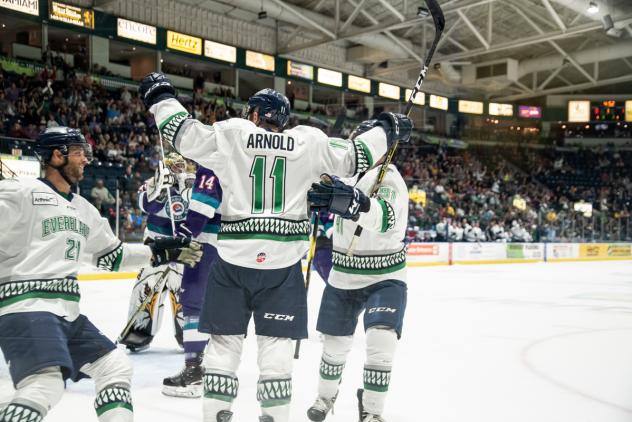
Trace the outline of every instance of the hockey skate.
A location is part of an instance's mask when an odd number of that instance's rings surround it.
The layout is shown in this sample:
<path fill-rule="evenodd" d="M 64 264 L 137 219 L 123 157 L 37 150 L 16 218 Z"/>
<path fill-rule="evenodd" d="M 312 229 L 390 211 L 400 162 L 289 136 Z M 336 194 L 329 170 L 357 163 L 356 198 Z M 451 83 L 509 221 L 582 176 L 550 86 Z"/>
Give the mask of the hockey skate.
<path fill-rule="evenodd" d="M 217 422 L 230 422 L 232 419 L 233 414 L 231 411 L 225 410 L 221 410 L 221 411 L 217 413 Z"/>
<path fill-rule="evenodd" d="M 380 415 L 372 414 L 364 411 L 362 399 L 363 399 L 363 395 L 364 389 L 358 389 L 357 392 L 358 404 L 359 418 L 359 422 L 387 422 Z"/>
<path fill-rule="evenodd" d="M 202 396 L 204 370 L 201 364 L 201 359 L 194 362 L 187 362 L 182 370 L 177 375 L 163 379 L 163 384 L 162 393 L 168 396 L 188 398 L 197 398 Z M 231 419 L 219 419 L 223 415 L 218 414 L 218 420 L 221 422 L 228 421 Z"/>
<path fill-rule="evenodd" d="M 153 336 L 142 331 L 132 330 L 123 338 L 118 338 L 118 343 L 125 345 L 127 349 L 131 352 L 136 353 L 148 349 L 150 344 L 153 339 Z"/>
<path fill-rule="evenodd" d="M 307 414 L 308 418 L 312 421 L 316 422 L 320 422 L 324 421 L 329 411 L 331 410 L 333 415 L 333 408 L 337 395 L 332 398 L 328 399 L 322 397 L 318 397 L 313 405 L 308 409 Z"/>

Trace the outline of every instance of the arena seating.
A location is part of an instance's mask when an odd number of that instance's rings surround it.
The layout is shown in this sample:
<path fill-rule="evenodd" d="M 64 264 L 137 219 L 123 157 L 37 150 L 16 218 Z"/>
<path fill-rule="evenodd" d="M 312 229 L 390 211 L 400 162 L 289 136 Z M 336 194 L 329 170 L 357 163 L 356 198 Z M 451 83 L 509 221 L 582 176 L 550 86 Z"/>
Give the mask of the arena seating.
<path fill-rule="evenodd" d="M 408 240 L 495 241 L 516 241 L 577 239 L 588 236 L 612 240 L 629 240 L 631 236 L 630 217 L 632 182 L 632 152 L 605 147 L 590 150 L 574 148 L 530 148 L 527 141 L 516 147 L 478 145 L 472 140 L 467 150 L 418 142 L 401 148 L 397 162 L 411 190 Z M 152 175 L 159 159 L 158 138 L 154 122 L 144 110 L 131 81 L 116 86 L 95 83 L 89 75 L 67 75 L 63 82 L 57 79 L 57 69 L 42 68 L 39 73 L 29 76 L 2 71 L 0 75 L 0 136 L 5 137 L 1 145 L 5 153 L 18 146 L 27 154 L 32 153 L 30 141 L 45 127 L 64 125 L 80 128 L 93 148 L 96 161 L 86 168 L 85 178 L 79 185 L 80 193 L 87 197 L 97 180 L 102 179 L 112 195 L 119 187 L 122 206 L 126 213 L 134 209 L 137 189 L 144 180 Z M 231 98 L 209 99 L 193 93 L 187 107 L 193 116 L 208 124 L 238 115 L 238 107 Z M 582 200 L 593 204 L 594 213 L 589 217 L 573 211 L 573 204 Z M 596 219 L 608 216 L 620 219 L 616 227 L 604 227 Z M 346 121 L 342 134 L 347 135 L 357 122 Z M 294 115 L 290 124 L 300 124 L 306 116 Z M 480 227 L 481 235 L 473 236 L 474 227 Z M 417 133 L 418 139 L 426 139 L 427 133 Z M 493 234 L 493 227 L 501 228 L 502 232 Z M 113 220 L 112 210 L 103 212 Z"/>

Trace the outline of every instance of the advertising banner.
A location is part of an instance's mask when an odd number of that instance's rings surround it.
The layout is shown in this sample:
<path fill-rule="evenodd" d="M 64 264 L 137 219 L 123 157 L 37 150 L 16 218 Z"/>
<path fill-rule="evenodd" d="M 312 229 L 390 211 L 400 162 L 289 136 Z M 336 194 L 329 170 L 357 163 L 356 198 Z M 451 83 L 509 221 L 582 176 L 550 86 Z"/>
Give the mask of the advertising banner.
<path fill-rule="evenodd" d="M 407 261 L 414 266 L 421 265 L 441 264 L 446 265 L 449 263 L 449 249 L 450 247 L 448 243 L 412 243 L 408 245 L 408 251 Z"/>
<path fill-rule="evenodd" d="M 632 258 L 632 244 L 626 243 L 621 243 L 605 244 L 579 244 L 579 258 L 586 259 L 598 259 L 621 258 Z"/>
<path fill-rule="evenodd" d="M 542 244 L 538 243 L 511 243 L 506 245 L 506 255 L 507 259 L 524 259 L 531 260 L 538 259 L 543 259 L 544 253 L 544 249 Z"/>
<path fill-rule="evenodd" d="M 156 44 L 156 27 L 121 18 L 117 18 L 117 36 L 154 45 Z"/>
<path fill-rule="evenodd" d="M 53 1 L 49 3 L 49 19 L 60 21 L 69 24 L 87 28 L 94 29 L 94 13 L 92 10 L 80 7 Z"/>
<path fill-rule="evenodd" d="M 196 55 L 202 55 L 202 39 L 200 38 L 168 30 L 167 33 L 167 48 L 184 52 Z"/>
<path fill-rule="evenodd" d="M 0 7 L 1 7 L 28 14 L 36 16 L 40 15 L 39 14 L 39 0 L 0 0 Z"/>

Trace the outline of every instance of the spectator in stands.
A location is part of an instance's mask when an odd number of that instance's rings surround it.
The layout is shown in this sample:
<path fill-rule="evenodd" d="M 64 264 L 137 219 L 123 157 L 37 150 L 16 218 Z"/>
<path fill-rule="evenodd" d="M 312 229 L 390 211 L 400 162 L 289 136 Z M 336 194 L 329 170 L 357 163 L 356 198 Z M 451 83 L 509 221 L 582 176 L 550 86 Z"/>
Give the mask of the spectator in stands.
<path fill-rule="evenodd" d="M 123 87 L 120 98 L 123 104 L 128 105 L 130 104 L 132 97 L 132 96 L 127 88 L 128 87 Z"/>
<path fill-rule="evenodd" d="M 103 214 L 104 214 L 108 206 L 115 203 L 115 199 L 104 184 L 104 179 L 98 179 L 95 185 L 92 189 L 90 194 L 93 203 L 98 210 Z"/>

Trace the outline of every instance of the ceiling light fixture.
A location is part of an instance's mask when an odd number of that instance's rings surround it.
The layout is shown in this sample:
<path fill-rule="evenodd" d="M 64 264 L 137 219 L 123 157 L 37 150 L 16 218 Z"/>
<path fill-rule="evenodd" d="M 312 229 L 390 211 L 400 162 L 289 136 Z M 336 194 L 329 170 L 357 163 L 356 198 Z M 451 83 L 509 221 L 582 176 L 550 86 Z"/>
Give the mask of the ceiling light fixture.
<path fill-rule="evenodd" d="M 590 14 L 595 14 L 599 12 L 599 5 L 594 1 L 590 1 L 587 8 L 587 12 Z"/>

